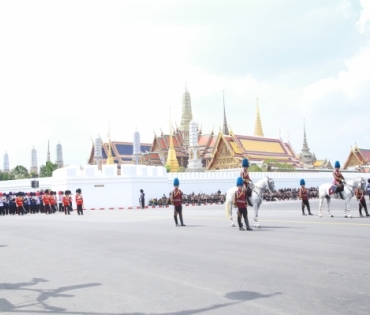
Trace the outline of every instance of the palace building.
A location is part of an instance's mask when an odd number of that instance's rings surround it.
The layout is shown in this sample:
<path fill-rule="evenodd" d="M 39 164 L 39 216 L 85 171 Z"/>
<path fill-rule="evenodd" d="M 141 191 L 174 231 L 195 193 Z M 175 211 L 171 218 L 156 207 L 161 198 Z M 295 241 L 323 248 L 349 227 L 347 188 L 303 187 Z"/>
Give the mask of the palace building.
<path fill-rule="evenodd" d="M 370 172 L 370 149 L 366 149 L 360 148 L 355 143 L 355 147 L 350 149 L 351 150 L 345 163 L 344 164 L 343 168 L 346 170 L 358 171 L 368 173 Z"/>
<path fill-rule="evenodd" d="M 211 170 L 240 168 L 242 159 L 247 157 L 252 164 L 260 165 L 266 160 L 271 160 L 292 166 L 297 169 L 308 168 L 316 169 L 331 168 L 330 161 L 324 160 L 317 161 L 315 155 L 311 153 L 307 143 L 305 125 L 303 146 L 301 154 L 297 155 L 290 143 L 278 138 L 270 138 L 264 136 L 259 108 L 258 99 L 256 105 L 256 113 L 254 135 L 235 135 L 228 125 L 226 115 L 225 97 L 223 93 L 223 126 L 216 135 L 213 130 L 209 133 L 203 133 L 201 128 L 193 118 L 190 94 L 186 86 L 182 98 L 182 113 L 180 129 L 176 124 L 174 128 L 170 122 L 170 134 L 164 134 L 162 130 L 159 135 L 154 132 L 153 143 L 136 143 L 134 155 L 134 142 L 125 142 L 109 141 L 104 144 L 100 137 L 92 144 L 88 164 L 109 164 L 113 163 L 120 164 L 138 164 L 156 166 L 167 166 L 173 171 L 180 169 L 191 171 L 198 170 Z M 137 132 L 133 139 L 141 139 Z"/>

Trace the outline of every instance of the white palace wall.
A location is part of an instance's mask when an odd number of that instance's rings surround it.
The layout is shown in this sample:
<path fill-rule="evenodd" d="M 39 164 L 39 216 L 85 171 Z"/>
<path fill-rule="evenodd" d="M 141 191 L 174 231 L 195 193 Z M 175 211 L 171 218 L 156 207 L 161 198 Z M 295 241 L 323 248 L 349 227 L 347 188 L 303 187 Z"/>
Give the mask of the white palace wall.
<path fill-rule="evenodd" d="M 139 190 L 143 189 L 146 195 L 146 203 L 152 198 L 160 198 L 163 194 L 167 195 L 173 188 L 173 178 L 179 177 L 181 190 L 185 193 L 200 192 L 210 194 L 219 190 L 223 193 L 236 184 L 236 179 L 239 175 L 239 171 L 196 172 L 172 173 L 167 173 L 164 167 L 133 165 L 121 165 L 121 174 L 117 176 L 117 165 L 103 165 L 102 172 L 94 165 L 86 165 L 82 170 L 80 166 L 70 166 L 59 169 L 53 172 L 53 177 L 47 178 L 39 178 L 39 189 L 31 189 L 31 179 L 4 181 L 0 182 L 0 191 L 5 192 L 14 191 L 12 192 L 23 191 L 29 192 L 48 188 L 56 191 L 69 189 L 74 193 L 77 188 L 82 188 L 86 209 L 90 208 L 127 207 L 139 205 Z M 317 187 L 324 183 L 333 181 L 331 172 L 286 172 L 282 173 L 276 172 L 271 173 L 261 172 L 249 173 L 255 183 L 267 175 L 274 179 L 276 189 L 299 187 L 299 179 L 304 178 L 308 187 Z M 361 176 L 368 179 L 370 174 L 345 172 L 344 176 L 347 180 Z"/>

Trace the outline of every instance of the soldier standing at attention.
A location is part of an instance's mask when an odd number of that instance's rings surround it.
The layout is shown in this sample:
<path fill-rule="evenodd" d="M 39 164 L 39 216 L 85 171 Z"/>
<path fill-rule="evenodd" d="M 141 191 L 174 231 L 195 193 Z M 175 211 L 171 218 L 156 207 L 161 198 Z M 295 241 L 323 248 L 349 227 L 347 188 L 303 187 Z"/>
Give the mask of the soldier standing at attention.
<path fill-rule="evenodd" d="M 45 214 L 47 215 L 48 213 L 51 214 L 50 201 L 49 191 L 46 189 L 44 192 L 44 196 L 43 194 L 42 198 Z"/>
<path fill-rule="evenodd" d="M 362 208 L 364 208 L 366 215 L 366 217 L 368 217 L 370 216 L 368 213 L 365 197 L 364 191 L 360 188 L 362 187 L 357 187 L 355 190 L 355 195 L 357 202 L 358 200 L 359 206 L 359 213 L 360 217 L 364 217 L 362 214 Z"/>
<path fill-rule="evenodd" d="M 24 215 L 23 200 L 22 194 L 20 191 L 17 195 L 16 200 L 17 210 L 17 214 L 20 215 Z"/>
<path fill-rule="evenodd" d="M 235 193 L 234 203 L 234 207 L 238 208 L 238 220 L 239 230 L 242 231 L 246 231 L 243 227 L 242 221 L 242 217 L 243 217 L 246 225 L 247 230 L 250 231 L 252 230 L 249 225 L 247 206 L 246 193 L 244 189 L 243 188 L 244 183 L 242 178 L 240 177 L 239 177 L 236 184 L 238 188 L 236 192 Z"/>
<path fill-rule="evenodd" d="M 78 215 L 83 215 L 83 198 L 81 194 L 81 189 L 78 189 L 77 188 L 76 193 L 75 199 L 77 207 Z"/>
<path fill-rule="evenodd" d="M 4 204 L 3 195 L 0 191 L 0 215 L 6 216 L 5 215 L 5 209 Z"/>
<path fill-rule="evenodd" d="M 63 197 L 62 201 L 64 208 L 65 215 L 70 215 L 70 201 L 69 194 L 70 196 L 70 191 L 66 190 L 65 193 L 64 197 Z"/>
<path fill-rule="evenodd" d="M 308 191 L 305 187 L 305 180 L 301 178 L 300 183 L 301 187 L 298 192 L 299 199 L 302 200 L 302 215 L 305 216 L 306 216 L 304 208 L 307 207 L 308 213 L 309 215 L 313 215 L 312 214 L 310 211 L 310 206 L 308 198 Z"/>
<path fill-rule="evenodd" d="M 170 196 L 171 204 L 174 205 L 174 219 L 176 226 L 180 226 L 178 223 L 178 219 L 177 216 L 179 215 L 181 226 L 186 226 L 183 222 L 182 209 L 182 197 L 183 193 L 182 192 L 179 188 L 179 183 L 180 185 L 178 178 L 175 178 L 174 181 L 174 189 L 171 193 Z"/>
<path fill-rule="evenodd" d="M 63 210 L 63 191 L 59 191 L 58 194 L 58 208 L 59 212 L 62 212 Z"/>
<path fill-rule="evenodd" d="M 140 196 L 139 200 L 140 198 L 140 203 L 141 209 L 144 209 L 145 207 L 145 194 L 143 190 L 144 189 L 140 189 Z"/>

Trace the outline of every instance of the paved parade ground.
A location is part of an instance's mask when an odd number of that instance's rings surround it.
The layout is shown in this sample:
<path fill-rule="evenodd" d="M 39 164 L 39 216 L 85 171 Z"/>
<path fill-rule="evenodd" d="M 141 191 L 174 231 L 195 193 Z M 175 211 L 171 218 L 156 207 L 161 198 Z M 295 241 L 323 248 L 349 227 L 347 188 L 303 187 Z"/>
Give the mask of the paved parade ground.
<path fill-rule="evenodd" d="M 314 216 L 302 217 L 298 201 L 264 203 L 260 211 L 261 230 L 240 232 L 237 227 L 232 228 L 226 218 L 223 206 L 184 207 L 184 218 L 186 227 L 175 227 L 171 208 L 164 209 L 85 211 L 85 216 L 78 216 L 75 210 L 71 216 L 58 213 L 48 216 L 43 214 L 0 217 L 0 314 L 133 314 L 187 314 L 370 314 L 370 218 L 359 218 L 356 202 L 351 201 L 353 219 L 343 219 L 343 204 L 339 201 L 332 201 L 332 208 L 335 218 L 329 218 L 325 209 L 323 219 L 318 218 L 317 200 L 311 200 Z M 249 212 L 249 219 L 253 221 L 253 214 Z"/>

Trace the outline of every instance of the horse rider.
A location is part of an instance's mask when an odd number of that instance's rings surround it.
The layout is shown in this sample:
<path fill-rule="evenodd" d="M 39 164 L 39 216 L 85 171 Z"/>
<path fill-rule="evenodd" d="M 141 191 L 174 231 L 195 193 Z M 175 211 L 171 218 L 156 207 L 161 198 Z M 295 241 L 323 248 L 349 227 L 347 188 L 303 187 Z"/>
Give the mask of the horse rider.
<path fill-rule="evenodd" d="M 302 215 L 305 216 L 306 216 L 304 208 L 307 207 L 308 213 L 308 215 L 312 215 L 311 210 L 310 212 L 310 207 L 308 195 L 308 191 L 305 187 L 305 183 L 306 184 L 304 179 L 301 179 L 300 181 L 300 185 L 301 187 L 298 192 L 299 199 L 302 200 Z"/>
<path fill-rule="evenodd" d="M 182 200 L 183 194 L 181 190 L 179 188 L 179 179 L 175 177 L 174 181 L 173 186 L 174 184 L 174 189 L 171 193 L 170 196 L 171 204 L 174 205 L 174 220 L 177 227 L 179 226 L 177 217 L 179 214 L 180 223 L 181 221 L 181 226 L 187 226 L 183 223 L 182 208 Z"/>
<path fill-rule="evenodd" d="M 355 189 L 355 195 L 357 202 L 358 200 L 359 206 L 359 213 L 360 217 L 364 217 L 362 214 L 362 208 L 364 208 L 366 215 L 366 217 L 368 217 L 370 216 L 368 213 L 365 197 L 365 196 L 364 192 L 360 186 Z"/>
<path fill-rule="evenodd" d="M 246 193 L 245 189 L 243 188 L 244 184 L 243 178 L 239 177 L 238 178 L 236 184 L 238 188 L 235 193 L 234 202 L 234 207 L 238 208 L 238 220 L 239 230 L 242 231 L 246 231 L 243 227 L 242 220 L 241 222 L 242 218 L 243 217 L 248 231 L 252 230 L 249 225 L 247 206 L 247 202 Z"/>
<path fill-rule="evenodd" d="M 240 174 L 240 176 L 242 179 L 244 184 L 243 189 L 246 193 L 247 199 L 249 206 L 253 206 L 253 205 L 250 200 L 250 198 L 252 195 L 252 191 L 251 184 L 252 186 L 252 181 L 248 173 L 249 163 L 248 159 L 244 158 L 242 162 L 242 166 L 243 168 Z"/>
<path fill-rule="evenodd" d="M 339 193 L 341 199 L 344 199 L 342 193 L 344 189 L 344 185 L 345 181 L 344 177 L 340 171 L 340 165 L 339 161 L 336 161 L 335 164 L 335 169 L 333 173 L 334 180 L 333 187 L 333 193 Z"/>

